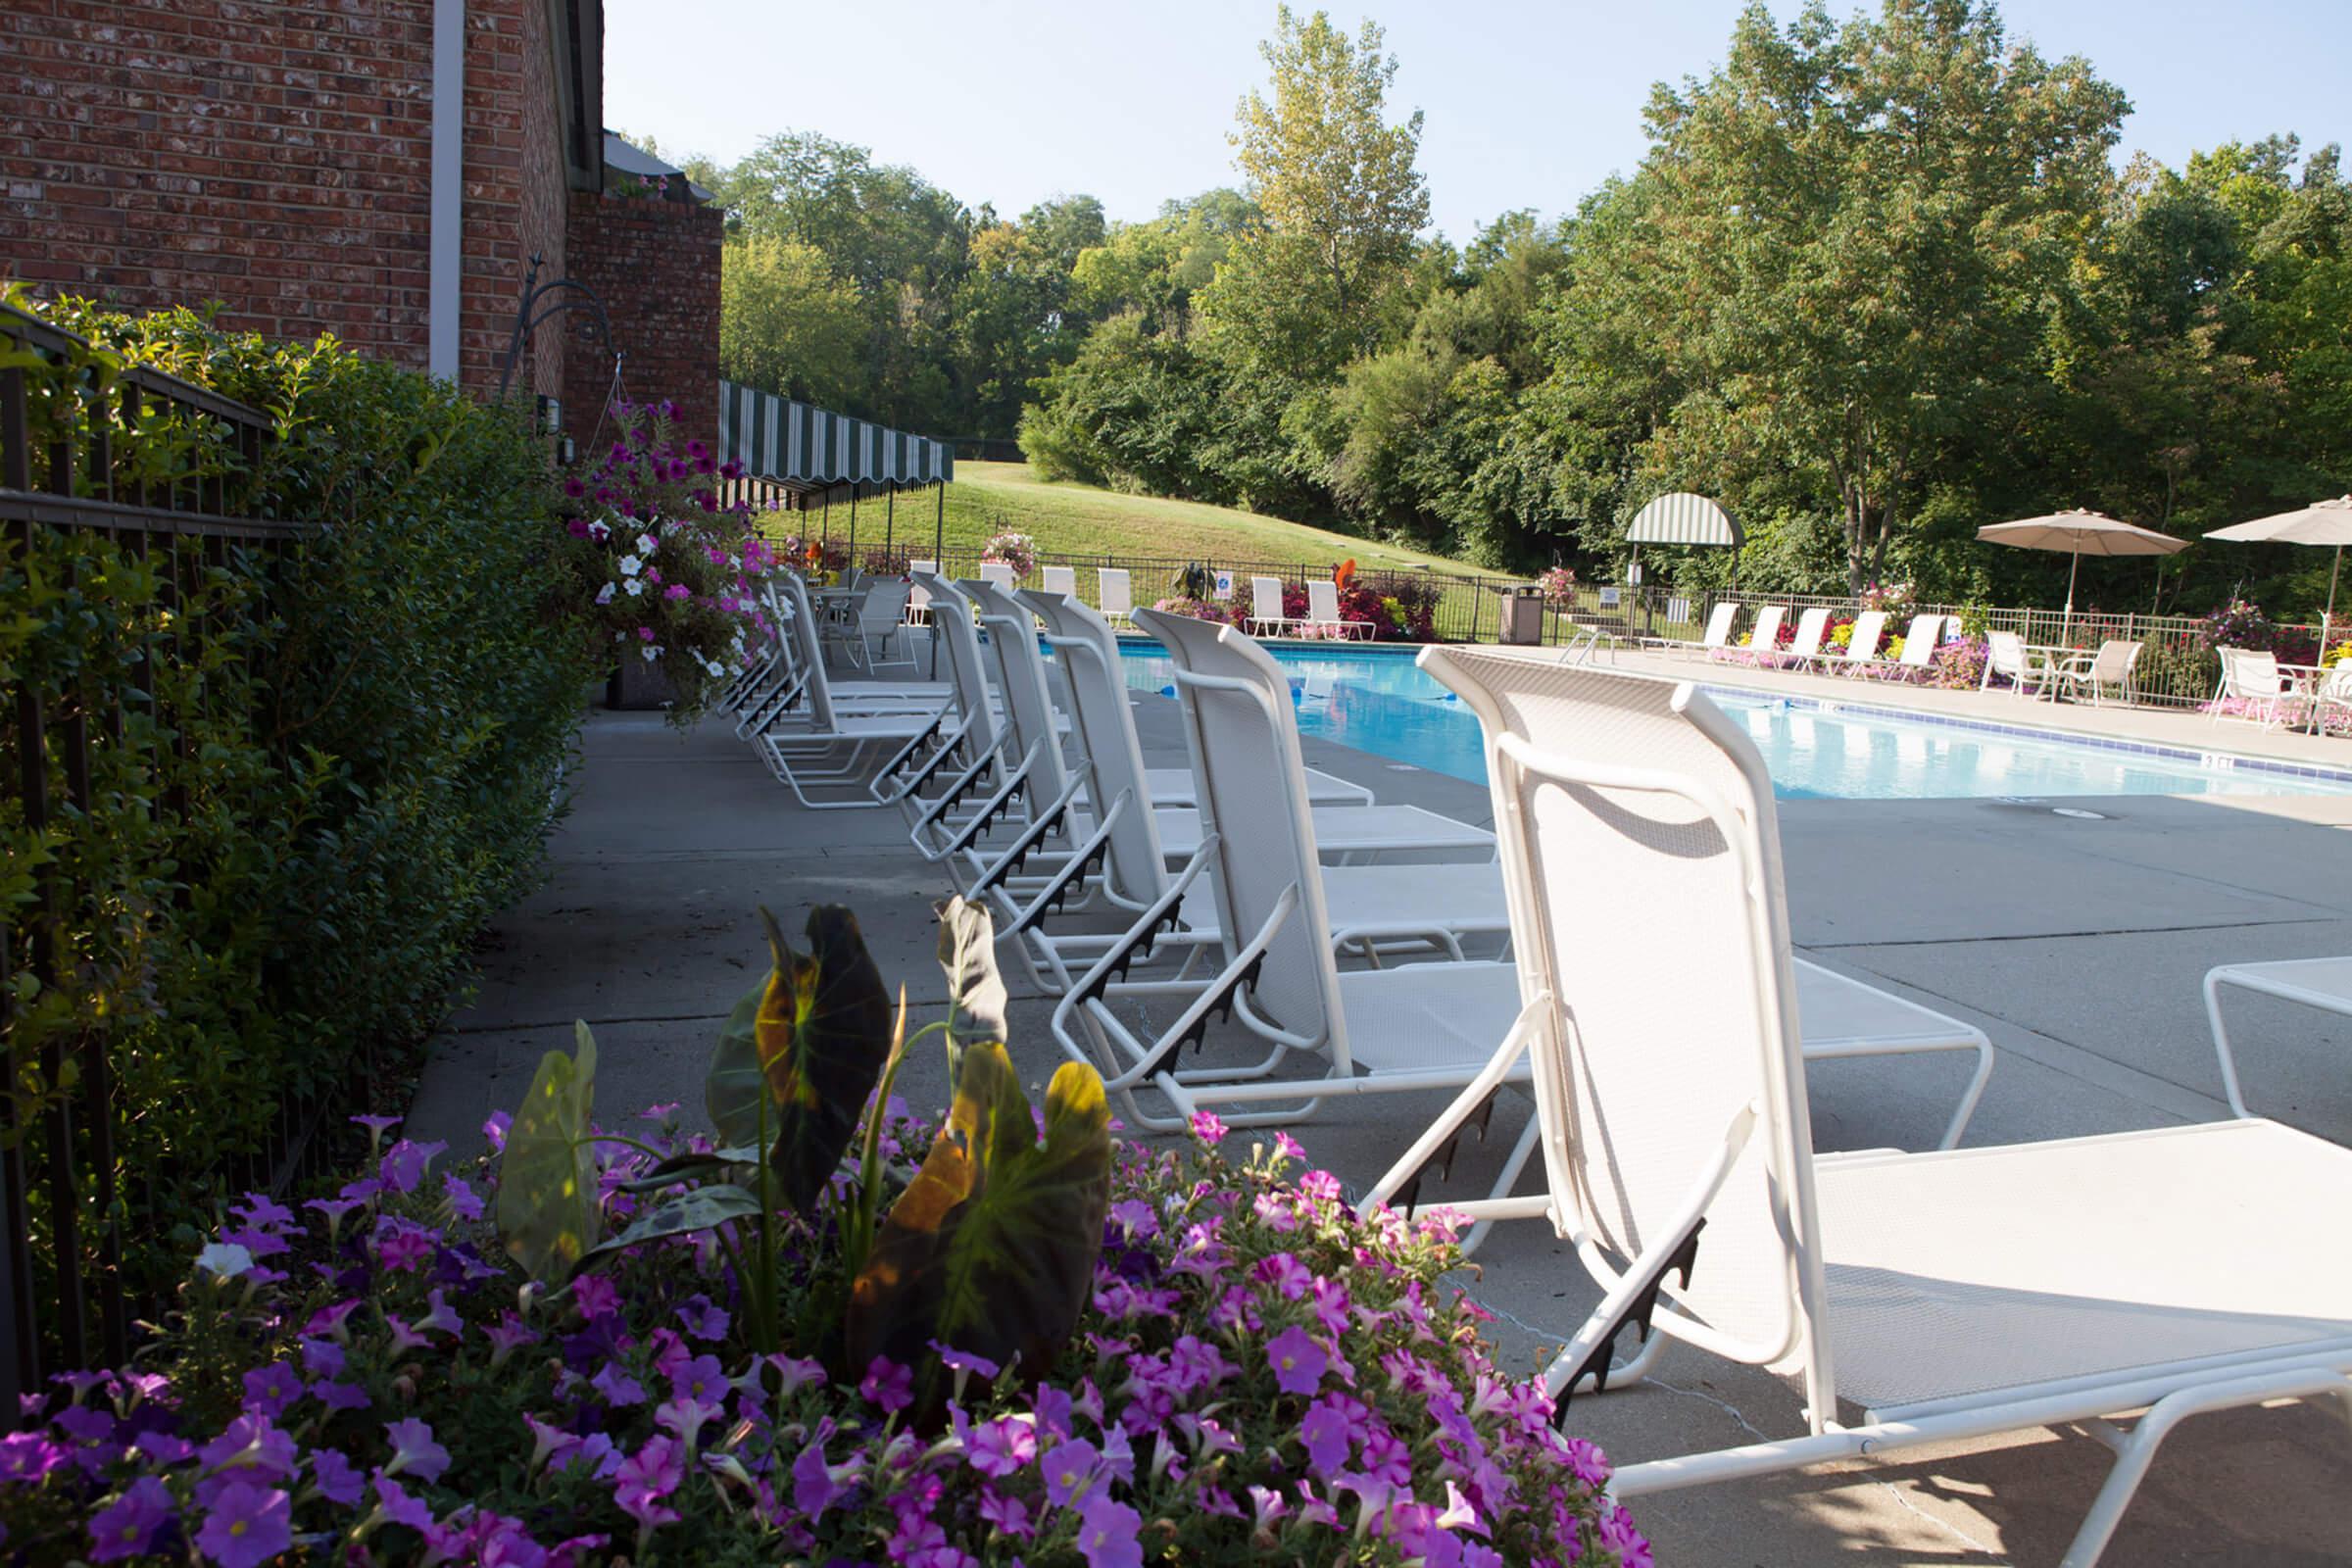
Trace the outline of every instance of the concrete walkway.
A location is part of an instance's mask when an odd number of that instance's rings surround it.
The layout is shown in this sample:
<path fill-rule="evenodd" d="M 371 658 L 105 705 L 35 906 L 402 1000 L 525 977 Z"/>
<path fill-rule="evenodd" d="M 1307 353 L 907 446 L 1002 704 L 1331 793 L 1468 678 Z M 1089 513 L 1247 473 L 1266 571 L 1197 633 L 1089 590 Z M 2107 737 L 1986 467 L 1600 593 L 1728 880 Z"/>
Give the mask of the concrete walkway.
<path fill-rule="evenodd" d="M 2216 800 L 2128 798 L 2067 801 L 2097 818 L 2057 816 L 2047 803 L 1791 801 L 1781 806 L 1794 937 L 1813 956 L 1984 1026 L 2002 1055 L 1968 1141 L 1986 1144 L 2209 1119 L 2224 1113 L 2197 989 L 2204 968 L 2224 960 L 2352 953 L 2352 798 L 2293 801 L 2291 811 Z M 765 968 L 755 906 L 764 901 L 794 932 L 812 903 L 855 906 L 890 983 L 906 985 L 918 1013 L 942 1001 L 929 908 L 950 887 L 907 847 L 896 812 L 801 812 L 718 724 L 681 737 L 652 715 L 598 713 L 590 722 L 574 808 L 553 843 L 548 886 L 499 923 L 478 997 L 436 1045 L 414 1106 L 414 1135 L 468 1141 L 489 1109 L 515 1104 L 542 1051 L 567 1044 L 574 1017 L 596 1027 L 602 1058 L 598 1102 L 609 1118 L 647 1103 L 682 1100 L 698 1121 L 702 1063 L 725 1012 Z M 1925 1563 L 2054 1563 L 2106 1470 L 2109 1450 L 2085 1435 L 2052 1432 L 2025 1444 L 1962 1446 L 1886 1468 L 1841 1467 L 1637 1501 L 1663 1564 L 1779 1565 L 1849 1558 Z M 2352 1559 L 2352 1437 L 2340 1415 L 2299 1406 L 2192 1420 L 2168 1442 L 2106 1559 L 2113 1564 L 2339 1563 Z M 1655 1384 L 1576 1402 L 1570 1427 L 1627 1461 L 1802 1431 L 1797 1397 L 1779 1380 L 1683 1350 L 1666 1356 Z M 2352 1027 L 2251 998 L 2234 1009 L 2249 1100 L 2259 1108 L 2352 1143 Z M 1531 1373 L 1577 1327 L 1595 1294 L 1547 1229 L 1526 1221 L 1497 1232 L 1462 1282 L 1490 1309 L 1507 1364 Z M 1962 1069 L 1851 1061 L 1818 1069 L 1811 1084 L 1822 1148 L 1931 1146 Z M 1435 1095 L 1340 1102 L 1298 1131 L 1312 1157 L 1360 1189 L 1443 1103 Z M 1484 788 L 1309 740 L 1308 762 L 1470 820 L 1488 819 Z M 1043 1001 L 1015 990 L 1013 1054 L 1038 1084 L 1056 1063 Z M 1465 1153 L 1456 1192 L 1482 1187 L 1527 1112 L 1506 1096 L 1488 1148 Z M 1137 707 L 1153 763 L 1182 764 L 1172 702 L 1147 697 Z M 918 1108 L 944 1102 L 944 1062 L 915 1059 L 901 1086 Z M 2313 1215 L 2315 1246 L 2340 1246 L 2344 1215 Z"/>

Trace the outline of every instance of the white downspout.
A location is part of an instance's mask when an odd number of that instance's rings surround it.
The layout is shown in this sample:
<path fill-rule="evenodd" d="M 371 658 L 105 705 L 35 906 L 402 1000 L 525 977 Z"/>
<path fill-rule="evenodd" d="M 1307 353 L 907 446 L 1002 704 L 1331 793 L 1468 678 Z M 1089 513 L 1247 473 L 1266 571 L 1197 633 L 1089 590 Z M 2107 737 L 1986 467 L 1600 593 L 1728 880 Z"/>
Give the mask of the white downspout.
<path fill-rule="evenodd" d="M 465 0 L 434 0 L 433 26 L 428 283 L 428 371 L 435 376 L 455 380 L 460 370 L 460 335 L 465 70 Z"/>

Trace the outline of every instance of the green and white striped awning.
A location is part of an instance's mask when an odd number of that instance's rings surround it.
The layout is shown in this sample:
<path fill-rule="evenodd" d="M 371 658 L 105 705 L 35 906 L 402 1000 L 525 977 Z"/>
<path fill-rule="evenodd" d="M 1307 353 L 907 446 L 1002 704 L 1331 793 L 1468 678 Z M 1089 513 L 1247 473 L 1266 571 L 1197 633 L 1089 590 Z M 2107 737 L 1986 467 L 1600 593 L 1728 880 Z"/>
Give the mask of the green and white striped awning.
<path fill-rule="evenodd" d="M 720 460 L 741 462 L 747 475 L 809 493 L 855 486 L 868 494 L 946 482 L 954 479 L 954 450 L 948 443 L 909 434 L 721 380 L 719 403 Z"/>
<path fill-rule="evenodd" d="M 1679 492 L 1658 496 L 1642 509 L 1630 524 L 1624 537 L 1631 543 L 1740 547 L 1744 538 L 1740 526 L 1720 505 L 1694 493 Z"/>

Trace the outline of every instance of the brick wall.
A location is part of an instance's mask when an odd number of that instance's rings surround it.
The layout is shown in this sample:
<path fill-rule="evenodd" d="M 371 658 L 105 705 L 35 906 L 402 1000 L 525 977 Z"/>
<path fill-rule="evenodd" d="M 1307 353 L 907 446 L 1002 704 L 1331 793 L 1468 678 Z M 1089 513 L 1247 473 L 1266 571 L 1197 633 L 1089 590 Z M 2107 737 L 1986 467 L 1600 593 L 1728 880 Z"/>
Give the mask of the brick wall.
<path fill-rule="evenodd" d="M 363 351 L 421 369 L 427 355 L 433 0 L 0 0 L 0 274 L 27 279 L 43 292 L 91 294 L 136 310 L 220 300 L 223 325 L 303 339 L 328 329 Z M 564 275 L 566 198 L 547 11 L 542 0 L 468 0 L 460 374 L 469 387 L 494 387 L 530 253 L 545 255 L 542 278 Z M 562 335 L 555 335 L 517 384 L 555 394 L 563 385 Z"/>
<path fill-rule="evenodd" d="M 421 368 L 426 353 L 432 0 L 275 0 L 267 6 L 224 0 L 4 0 L 0 23 L 0 272 L 31 280 L 43 291 L 93 294 L 135 309 L 220 299 L 223 324 L 301 339 L 329 328 L 364 350 Z"/>
<path fill-rule="evenodd" d="M 575 195 L 569 217 L 567 252 L 571 275 L 597 292 L 610 313 L 616 346 L 624 355 L 621 370 L 624 393 L 634 401 L 670 400 L 678 405 L 680 437 L 714 441 L 716 432 L 722 215 L 713 209 L 674 201 Z M 609 389 L 612 358 L 574 327 L 571 333 L 564 404 L 566 425 L 583 443 L 593 434 Z"/>
<path fill-rule="evenodd" d="M 544 0 L 466 0 L 466 138 L 463 215 L 465 237 L 460 316 L 461 378 L 466 385 L 495 388 L 532 253 L 542 255 L 541 282 L 566 275 L 565 189 L 557 94 Z M 531 366 L 517 368 L 514 386 L 561 397 L 564 383 L 564 333 L 542 330 L 534 335 Z"/>

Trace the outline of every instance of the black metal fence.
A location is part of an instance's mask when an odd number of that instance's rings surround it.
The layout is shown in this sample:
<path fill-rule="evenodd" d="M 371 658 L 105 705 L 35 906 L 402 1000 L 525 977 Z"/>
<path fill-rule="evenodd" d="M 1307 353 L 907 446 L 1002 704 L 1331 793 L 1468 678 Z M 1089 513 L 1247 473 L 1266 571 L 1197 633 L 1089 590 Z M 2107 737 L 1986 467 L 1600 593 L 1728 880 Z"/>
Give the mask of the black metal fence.
<path fill-rule="evenodd" d="M 90 548 L 66 554 L 67 589 L 77 561 L 133 561 L 155 577 L 160 608 L 125 658 L 132 668 L 198 664 L 206 640 L 227 632 L 205 585 L 231 568 L 263 591 L 220 601 L 265 617 L 287 564 L 317 524 L 246 516 L 246 489 L 273 426 L 267 414 L 147 368 L 121 368 L 74 336 L 0 305 L 0 528 L 20 563 L 61 531 Z M 144 1192 L 159 1174 L 119 1169 L 117 1140 L 126 1108 L 117 1101 L 113 1058 L 118 1018 L 98 1009 L 59 1028 L 54 1010 L 32 1040 L 20 1028 L 27 999 L 75 992 L 78 934 L 103 917 L 97 890 L 74 885 L 64 856 L 33 867 L 31 904 L 0 921 L 0 1038 L 11 1077 L 0 1097 L 0 1400 L 40 1386 L 45 1367 L 121 1363 L 130 1347 L 132 1320 L 150 1305 L 124 1284 L 124 1250 L 162 1242 Z M 94 680 L 86 671 L 20 669 L 5 699 L 10 722 L 0 744 L 0 808 L 13 808 L 26 836 L 68 839 L 98 810 L 122 810 L 122 801 L 93 801 L 93 778 L 187 777 L 189 714 L 171 712 L 158 680 Z M 323 1167 L 323 1140 L 312 1136 L 332 1107 L 314 1099 L 277 1104 L 267 1146 L 217 1177 L 221 1183 L 277 1189 Z M 184 787 L 153 789 L 140 807 L 172 846 L 171 824 L 190 808 Z M 152 869 L 175 899 L 187 897 L 165 858 Z M 253 722 L 254 716 L 205 712 L 206 721 Z M 186 702 L 220 702 L 199 684 Z"/>

